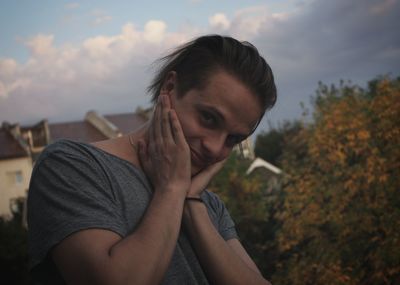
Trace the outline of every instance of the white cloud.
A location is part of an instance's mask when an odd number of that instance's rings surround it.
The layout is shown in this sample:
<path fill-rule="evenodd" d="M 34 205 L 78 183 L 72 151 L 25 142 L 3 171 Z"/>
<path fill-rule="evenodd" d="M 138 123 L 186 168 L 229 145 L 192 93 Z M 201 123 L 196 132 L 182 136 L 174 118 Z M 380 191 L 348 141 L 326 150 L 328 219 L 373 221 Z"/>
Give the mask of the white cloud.
<path fill-rule="evenodd" d="M 216 13 L 218 14 L 215 14 L 209 18 L 209 23 L 211 27 L 211 28 L 223 31 L 223 30 L 227 30 L 230 26 L 230 23 L 228 19 L 225 14 L 221 13 Z"/>
<path fill-rule="evenodd" d="M 18 78 L 12 80 L 7 84 L 1 81 L 0 82 L 0 98 L 6 99 L 11 93 L 25 90 L 28 86 L 29 88 L 30 80 L 25 78 Z"/>
<path fill-rule="evenodd" d="M 101 112 L 128 111 L 134 110 L 138 105 L 144 105 L 150 100 L 145 95 L 146 86 L 149 82 L 148 68 L 153 60 L 160 56 L 162 52 L 178 45 L 187 40 L 191 36 L 183 33 L 167 33 L 165 22 L 153 20 L 147 23 L 144 30 L 138 30 L 131 22 L 123 26 L 120 33 L 110 36 L 97 36 L 86 39 L 77 45 L 66 44 L 58 46 L 54 46 L 54 36 L 40 34 L 29 39 L 24 42 L 30 53 L 29 59 L 24 63 L 18 63 L 12 58 L 0 59 L 0 93 L 1 101 L 0 108 L 1 120 L 34 122 L 45 117 L 54 120 L 77 118 L 81 119 L 88 109 L 97 109 Z"/>
<path fill-rule="evenodd" d="M 299 100 L 308 103 L 317 86 L 318 80 L 327 84 L 338 83 L 340 79 L 349 79 L 359 84 L 364 84 L 378 75 L 393 72 L 396 77 L 400 71 L 400 63 L 398 59 L 400 44 L 400 39 L 398 35 L 397 23 L 400 15 L 400 3 L 389 0 L 381 2 L 379 6 L 375 0 L 358 0 L 352 1 L 338 0 L 336 1 L 313 1 L 298 7 L 298 9 L 283 17 L 273 17 L 262 25 L 253 39 L 254 43 L 271 64 L 276 76 L 279 94 L 277 107 L 272 110 L 269 116 L 274 120 L 296 115 L 300 116 L 301 111 L 298 105 Z M 370 11 L 380 11 L 374 14 Z"/>
<path fill-rule="evenodd" d="M 164 21 L 151 20 L 146 23 L 144 30 L 145 39 L 149 42 L 154 43 L 159 43 L 164 39 L 167 26 Z"/>
<path fill-rule="evenodd" d="M 35 56 L 47 56 L 51 54 L 55 51 L 53 47 L 53 43 L 54 37 L 53 35 L 46 35 L 40 34 L 25 42 L 25 45 L 30 49 L 31 53 Z"/>
<path fill-rule="evenodd" d="M 0 98 L 6 98 L 8 94 L 7 93 L 6 88 L 3 82 L 0 81 Z"/>
<path fill-rule="evenodd" d="M 17 69 L 17 63 L 14 59 L 8 58 L 4 59 L 0 59 L 0 78 L 10 77 L 14 75 Z"/>
<path fill-rule="evenodd" d="M 209 18 L 209 26 L 207 32 L 210 33 L 218 33 L 227 34 L 235 37 L 240 40 L 250 40 L 254 38 L 259 32 L 261 28 L 265 26 L 269 22 L 274 20 L 272 16 L 268 10 L 266 6 L 253 6 L 241 9 L 235 12 L 232 18 L 230 19 L 223 13 L 217 13 L 213 15 Z"/>
<path fill-rule="evenodd" d="M 281 21 L 285 21 L 289 19 L 290 15 L 291 14 L 282 12 L 280 13 L 273 13 L 272 15 L 272 19 L 278 20 Z"/>
<path fill-rule="evenodd" d="M 124 24 L 119 33 L 109 36 L 100 35 L 84 39 L 81 43 L 74 45 L 55 45 L 53 35 L 37 35 L 24 42 L 31 55 L 26 62 L 17 62 L 11 58 L 0 59 L 0 120 L 35 122 L 45 117 L 60 120 L 81 119 L 87 110 L 94 109 L 104 113 L 129 111 L 140 105 L 145 105 L 148 100 L 144 95 L 146 86 L 150 80 L 148 67 L 151 62 L 170 49 L 200 34 L 219 32 L 254 43 L 273 68 L 278 85 L 279 94 L 277 107 L 266 116 L 274 120 L 298 116 L 301 112 L 298 101 L 308 102 L 320 79 L 325 83 L 338 82 L 340 78 L 364 82 L 379 74 L 390 72 L 399 72 L 400 39 L 398 35 L 397 22 L 400 15 L 399 3 L 387 0 L 378 5 L 374 0 L 360 1 L 337 0 L 333 1 L 310 1 L 289 13 L 272 13 L 266 6 L 249 7 L 236 12 L 230 17 L 222 13 L 211 15 L 206 29 L 185 24 L 179 32 L 168 31 L 166 22 L 150 19 L 141 30 L 131 23 Z"/>

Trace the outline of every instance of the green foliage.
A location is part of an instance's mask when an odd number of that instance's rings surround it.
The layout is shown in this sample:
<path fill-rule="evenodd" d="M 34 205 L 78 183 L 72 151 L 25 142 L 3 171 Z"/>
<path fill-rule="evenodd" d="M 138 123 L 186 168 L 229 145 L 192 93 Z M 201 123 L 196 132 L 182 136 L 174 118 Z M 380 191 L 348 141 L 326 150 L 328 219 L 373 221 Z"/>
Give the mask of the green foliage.
<path fill-rule="evenodd" d="M 267 192 L 267 184 L 262 174 L 258 173 L 247 175 L 245 172 L 250 165 L 251 161 L 240 159 L 237 155 L 232 154 L 221 171 L 213 180 L 209 189 L 217 193 L 224 201 L 235 223 L 241 240 L 244 246 L 259 266 L 264 275 L 270 278 L 275 267 L 275 260 L 278 254 L 278 249 L 275 236 L 278 221 L 275 218 L 274 208 L 268 208 L 268 205 L 274 204 L 277 199 L 274 193 Z"/>
<path fill-rule="evenodd" d="M 265 276 L 275 284 L 291 284 L 296 285 L 313 284 L 400 284 L 400 78 L 394 79 L 381 77 L 371 81 L 366 91 L 350 82 L 340 82 L 339 87 L 320 84 L 313 100 L 313 121 L 308 124 L 297 122 L 287 123 L 269 133 L 262 133 L 256 141 L 256 153 L 273 163 L 280 165 L 284 172 L 281 190 L 268 191 L 268 182 L 262 172 L 256 172 L 249 175 L 244 174 L 251 161 L 242 160 L 233 154 L 208 188 L 219 194 L 226 204 L 235 222 L 242 242 Z M 20 220 L 17 216 L 13 221 L 0 220 L 0 273 L 3 284 L 28 284 L 27 270 L 26 231 L 21 226 Z"/>
<path fill-rule="evenodd" d="M 281 256 L 287 256 L 279 259 L 280 268 L 272 278 L 277 284 L 395 284 L 400 279 L 400 232 L 398 231 L 400 218 L 400 200 L 397 194 L 400 187 L 400 87 L 399 81 L 382 78 L 370 85 L 373 89 L 364 90 L 350 83 L 341 82 L 340 87 L 320 85 L 314 101 L 314 122 L 299 131 L 284 149 L 282 157 L 282 166 L 287 175 L 287 183 L 283 190 L 285 194 L 284 208 L 277 214 L 282 222 L 282 227 L 277 234 Z M 302 154 L 293 153 L 293 149 L 298 149 Z"/>
<path fill-rule="evenodd" d="M 284 134 L 280 131 L 276 129 L 272 129 L 271 131 L 262 133 L 257 136 L 255 144 L 255 155 L 275 165 L 279 165 L 279 160 L 282 154 L 282 150 Z"/>
<path fill-rule="evenodd" d="M 210 188 L 222 196 L 235 221 L 243 243 L 260 268 L 263 274 L 275 284 L 400 284 L 400 197 L 399 193 L 400 185 L 400 80 L 381 77 L 370 82 L 368 88 L 364 90 L 350 82 L 340 82 L 339 87 L 320 84 L 313 101 L 313 121 L 307 124 L 296 122 L 260 135 L 256 142 L 257 154 L 279 163 L 284 172 L 282 191 L 266 192 L 265 179 L 260 175 L 245 176 L 244 172 L 250 163 L 231 157 L 226 167 Z M 279 144 L 278 148 L 270 147 L 274 142 Z"/>
<path fill-rule="evenodd" d="M 8 221 L 0 217 L 0 268 L 1 284 L 29 284 L 27 242 L 27 231 L 22 225 L 20 216 L 16 215 L 12 220 Z"/>
<path fill-rule="evenodd" d="M 257 136 L 255 144 L 255 155 L 267 161 L 272 164 L 280 167 L 283 150 L 284 146 L 286 145 L 285 141 L 292 133 L 297 132 L 301 125 L 300 121 L 294 121 L 292 122 L 288 121 L 281 125 L 277 128 L 273 128 L 267 132 L 263 132 Z"/>

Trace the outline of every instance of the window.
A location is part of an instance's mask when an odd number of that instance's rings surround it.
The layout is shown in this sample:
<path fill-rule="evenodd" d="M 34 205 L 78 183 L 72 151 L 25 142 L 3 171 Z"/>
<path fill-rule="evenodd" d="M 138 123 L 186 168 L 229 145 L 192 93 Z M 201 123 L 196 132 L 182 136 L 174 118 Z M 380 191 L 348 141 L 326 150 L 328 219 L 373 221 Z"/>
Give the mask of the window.
<path fill-rule="evenodd" d="M 18 185 L 16 186 L 22 185 L 23 181 L 23 174 L 21 170 L 16 170 L 18 171 L 11 171 L 7 173 L 7 179 L 9 183 L 9 185 Z"/>
<path fill-rule="evenodd" d="M 16 171 L 15 174 L 15 184 L 20 185 L 23 183 L 23 178 L 22 171 Z"/>

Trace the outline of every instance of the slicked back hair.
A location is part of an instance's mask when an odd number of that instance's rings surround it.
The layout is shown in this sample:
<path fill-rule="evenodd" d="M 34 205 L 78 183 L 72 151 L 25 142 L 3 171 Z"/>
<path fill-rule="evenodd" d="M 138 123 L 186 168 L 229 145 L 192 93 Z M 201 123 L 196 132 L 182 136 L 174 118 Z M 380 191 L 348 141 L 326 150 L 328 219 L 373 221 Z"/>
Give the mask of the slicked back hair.
<path fill-rule="evenodd" d="M 148 88 L 148 92 L 152 94 L 152 102 L 155 102 L 168 75 L 172 71 L 177 72 L 177 92 L 178 96 L 182 96 L 191 89 L 196 89 L 200 90 L 205 87 L 210 77 L 216 72 L 222 70 L 233 76 L 246 86 L 259 100 L 263 107 L 264 112 L 273 107 L 276 101 L 277 93 L 273 74 L 271 68 L 253 45 L 248 42 L 241 42 L 231 37 L 216 35 L 207 35 L 195 39 L 179 47 L 171 53 L 160 59 L 161 66 L 158 72 Z"/>

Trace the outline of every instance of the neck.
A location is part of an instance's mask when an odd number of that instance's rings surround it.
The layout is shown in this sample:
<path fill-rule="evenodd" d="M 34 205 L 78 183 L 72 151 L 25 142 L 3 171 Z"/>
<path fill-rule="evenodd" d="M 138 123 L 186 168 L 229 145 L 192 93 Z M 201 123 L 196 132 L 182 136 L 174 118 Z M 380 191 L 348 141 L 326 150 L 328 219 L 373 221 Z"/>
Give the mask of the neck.
<path fill-rule="evenodd" d="M 148 132 L 148 123 L 146 123 L 143 125 L 138 129 L 133 132 L 128 134 L 124 137 L 126 137 L 125 143 L 126 149 L 130 149 L 125 153 L 129 156 L 125 158 L 130 161 L 135 165 L 140 168 L 141 168 L 139 156 L 138 151 L 138 143 L 139 141 L 143 141 L 147 144 Z"/>

